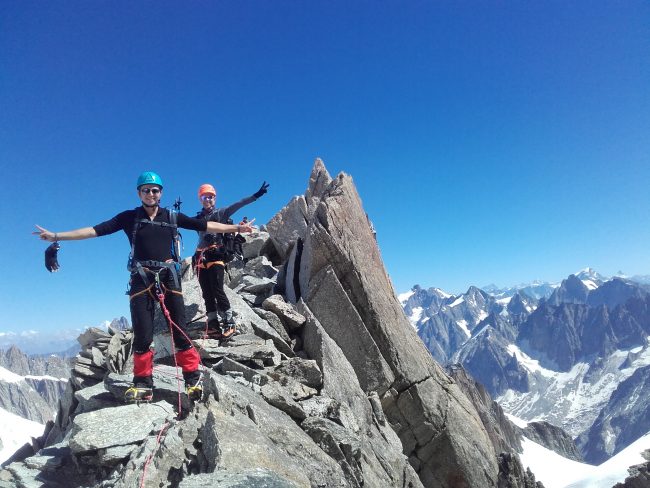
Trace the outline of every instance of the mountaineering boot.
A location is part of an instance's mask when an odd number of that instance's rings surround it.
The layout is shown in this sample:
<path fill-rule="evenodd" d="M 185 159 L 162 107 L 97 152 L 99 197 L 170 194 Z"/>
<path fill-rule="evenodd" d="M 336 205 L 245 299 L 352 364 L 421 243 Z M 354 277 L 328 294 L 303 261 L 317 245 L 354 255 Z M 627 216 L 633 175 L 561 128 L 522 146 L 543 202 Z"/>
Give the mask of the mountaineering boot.
<path fill-rule="evenodd" d="M 134 362 L 133 373 L 133 382 L 130 388 L 125 391 L 125 402 L 146 402 L 151 401 L 153 394 L 152 390 L 153 386 L 153 351 L 150 349 L 144 352 L 134 352 L 133 357 Z"/>
<path fill-rule="evenodd" d="M 201 401 L 203 394 L 203 376 L 201 372 L 197 370 L 191 373 L 184 373 L 185 387 L 188 398 L 192 401 Z"/>
<path fill-rule="evenodd" d="M 206 336 L 210 339 L 216 339 L 218 340 L 222 338 L 222 331 L 220 325 L 219 320 L 215 318 L 216 319 L 209 320 L 207 324 Z"/>
<path fill-rule="evenodd" d="M 197 401 L 201 399 L 203 390 L 202 385 L 202 375 L 199 369 L 200 365 L 200 357 L 196 349 L 192 345 L 188 349 L 176 352 L 175 357 L 177 365 L 181 367 L 183 372 L 183 376 L 185 383 L 187 396 L 193 401 Z"/>
<path fill-rule="evenodd" d="M 222 331 L 223 329 L 222 337 L 225 339 L 231 337 L 236 331 L 236 324 L 234 319 L 232 310 L 230 309 L 223 314 L 223 324 Z"/>
<path fill-rule="evenodd" d="M 152 400 L 153 394 L 152 388 L 141 384 L 135 384 L 125 391 L 125 401 L 129 403 L 149 402 Z"/>
<path fill-rule="evenodd" d="M 222 335 L 220 324 L 220 317 L 218 312 L 209 312 L 207 319 L 206 334 L 206 338 L 213 339 L 221 339 Z"/>

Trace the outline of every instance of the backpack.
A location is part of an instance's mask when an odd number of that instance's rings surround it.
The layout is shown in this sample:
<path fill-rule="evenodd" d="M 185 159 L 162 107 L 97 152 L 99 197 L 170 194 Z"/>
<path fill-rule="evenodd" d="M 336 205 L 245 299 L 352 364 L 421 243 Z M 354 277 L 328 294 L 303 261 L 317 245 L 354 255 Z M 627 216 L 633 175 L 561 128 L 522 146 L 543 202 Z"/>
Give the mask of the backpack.
<path fill-rule="evenodd" d="M 218 247 L 216 253 L 224 263 L 230 262 L 238 256 L 237 247 L 237 240 L 234 233 L 218 233 L 214 242 Z M 232 224 L 232 219 L 228 219 L 226 223 L 228 224 Z"/>
<path fill-rule="evenodd" d="M 243 250 L 242 245 L 245 240 L 245 238 L 239 234 L 231 233 L 208 233 L 204 242 L 209 246 L 199 251 L 205 252 L 205 256 L 201 253 L 202 259 L 207 262 L 217 260 L 226 263 L 230 262 L 235 259 L 243 259 Z M 234 221 L 229 217 L 225 223 L 232 225 Z M 201 214 L 200 211 L 196 218 L 200 218 Z"/>

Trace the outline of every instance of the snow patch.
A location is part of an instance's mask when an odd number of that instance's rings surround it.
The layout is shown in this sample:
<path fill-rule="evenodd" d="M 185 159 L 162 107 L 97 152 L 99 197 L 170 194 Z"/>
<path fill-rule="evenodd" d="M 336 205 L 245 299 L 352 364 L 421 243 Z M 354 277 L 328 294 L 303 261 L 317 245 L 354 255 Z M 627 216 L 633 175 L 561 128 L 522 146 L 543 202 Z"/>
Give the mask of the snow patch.
<path fill-rule="evenodd" d="M 404 293 L 399 294 L 398 297 L 399 302 L 404 306 L 404 305 L 409 298 L 415 294 L 416 293 L 412 290 L 409 291 Z"/>
<path fill-rule="evenodd" d="M 599 287 L 598 286 L 594 281 L 590 280 L 582 280 L 582 282 L 590 291 L 595 289 Z"/>
<path fill-rule="evenodd" d="M 19 448 L 29 441 L 31 437 L 38 437 L 43 434 L 45 426 L 36 422 L 26 419 L 0 408 L 0 438 L 1 442 L 0 455 L 0 462 L 4 462 Z"/>
<path fill-rule="evenodd" d="M 468 338 L 472 337 L 471 336 L 471 333 L 468 327 L 468 323 L 466 320 L 462 319 L 456 321 L 456 324 L 464 331 Z"/>
<path fill-rule="evenodd" d="M 453 295 L 450 294 L 441 289 L 437 288 L 433 288 L 433 289 L 436 293 L 436 294 L 442 298 L 449 298 L 453 296 Z"/>
<path fill-rule="evenodd" d="M 525 437 L 522 442 L 523 452 L 520 456 L 524 467 L 530 467 L 537 480 L 542 482 L 546 488 L 611 488 L 614 484 L 624 481 L 628 474 L 627 467 L 646 462 L 641 453 L 646 449 L 650 448 L 650 434 L 649 432 L 615 456 L 600 465 L 596 466 L 567 459 L 545 448 Z"/>
<path fill-rule="evenodd" d="M 450 308 L 457 306 L 461 304 L 465 301 L 463 296 L 460 296 L 459 298 L 455 300 L 452 304 L 449 305 Z"/>
<path fill-rule="evenodd" d="M 512 423 L 521 428 L 526 428 L 529 422 L 507 413 L 505 413 L 506 416 Z"/>
<path fill-rule="evenodd" d="M 52 376 L 46 375 L 38 376 L 32 375 L 28 375 L 23 378 L 28 379 L 37 380 L 37 381 L 42 380 L 55 381 L 66 382 L 69 380 L 66 378 L 57 378 Z"/>
<path fill-rule="evenodd" d="M 17 383 L 23 381 L 24 379 L 23 377 L 12 372 L 2 367 L 0 367 L 0 381 L 3 381 L 9 383 Z"/>
<path fill-rule="evenodd" d="M 531 372 L 540 372 L 543 376 L 552 377 L 558 373 L 551 370 L 548 370 L 539 365 L 539 361 L 532 358 L 519 349 L 519 347 L 514 344 L 510 344 L 507 348 L 508 353 L 513 356 L 517 359 L 518 363 Z"/>
<path fill-rule="evenodd" d="M 422 315 L 423 309 L 422 307 L 417 307 L 413 309 L 412 314 L 408 317 L 409 321 L 413 327 L 417 329 L 417 324 L 420 319 Z"/>

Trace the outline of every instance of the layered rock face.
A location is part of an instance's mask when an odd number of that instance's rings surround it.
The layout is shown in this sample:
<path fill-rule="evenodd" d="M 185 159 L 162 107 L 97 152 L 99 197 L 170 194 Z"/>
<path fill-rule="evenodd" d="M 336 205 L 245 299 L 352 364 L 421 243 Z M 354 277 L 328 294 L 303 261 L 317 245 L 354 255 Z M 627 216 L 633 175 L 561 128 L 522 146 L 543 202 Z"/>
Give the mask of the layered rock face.
<path fill-rule="evenodd" d="M 298 236 L 291 251 L 283 250 L 288 259 L 285 283 L 287 296 L 303 300 L 332 339 L 339 346 L 354 369 L 363 391 L 377 391 L 388 420 L 401 439 L 404 451 L 426 487 L 481 487 L 496 486 L 498 469 L 494 448 L 473 405 L 433 359 L 406 319 L 383 265 L 376 241 L 351 177 L 342 174 L 332 180 L 318 159 L 309 180 L 320 185 L 311 185 L 305 197 L 293 200 L 277 219 L 266 226 L 275 242 L 289 235 Z M 297 209 L 314 209 L 307 215 Z M 291 218 L 298 213 L 301 218 Z"/>
<path fill-rule="evenodd" d="M 584 455 L 586 461 L 592 464 L 600 464 L 619 452 L 650 430 L 650 366 L 646 366 L 636 370 L 631 376 L 619 384 L 611 396 L 607 405 L 603 408 L 591 427 L 579 436 L 576 441 Z"/>
<path fill-rule="evenodd" d="M 488 434 L 497 452 L 521 452 L 521 441 L 520 428 L 511 423 L 507 418 L 503 410 L 491 397 L 483 385 L 468 375 L 465 369 L 459 365 L 447 367 L 447 371 L 465 394 L 472 402 L 482 420 Z"/>
<path fill-rule="evenodd" d="M 56 422 L 50 424 L 43 438 L 29 452 L 28 445 L 0 473 L 0 486 L 97 487 L 168 486 L 324 487 L 399 486 L 414 488 L 423 487 L 402 451 L 401 441 L 386 422 L 378 400 L 365 394 L 344 355 L 304 305 L 298 310 L 277 296 L 243 294 L 253 302 L 262 302 L 258 308 L 232 290 L 225 288 L 236 315 L 239 333 L 226 343 L 201 337 L 206 322 L 198 319 L 189 331 L 202 358 L 205 392 L 203 401 L 192 404 L 180 388 L 173 357 L 163 355 L 163 347 L 156 351 L 159 361 L 154 370 L 154 403 L 124 405 L 121 399 L 131 380 L 131 332 L 89 330 L 79 339 L 84 346 L 74 366 L 70 393 L 60 407 Z M 191 300 L 197 287 L 195 278 L 188 272 L 182 285 L 188 290 L 188 310 L 202 306 Z M 160 346 L 171 341 L 165 330 L 156 333 L 155 342 Z"/>

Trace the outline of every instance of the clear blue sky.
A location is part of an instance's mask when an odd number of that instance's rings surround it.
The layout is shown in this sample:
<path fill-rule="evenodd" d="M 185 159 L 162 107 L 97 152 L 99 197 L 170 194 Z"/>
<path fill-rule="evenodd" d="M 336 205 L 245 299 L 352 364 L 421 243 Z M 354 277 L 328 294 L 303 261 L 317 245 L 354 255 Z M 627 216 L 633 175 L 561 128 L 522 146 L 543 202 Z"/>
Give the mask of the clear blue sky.
<path fill-rule="evenodd" d="M 650 142 L 650 3 L 643 1 L 527 2 L 425 1 L 320 2 L 14 1 L 0 0 L 0 133 L 1 197 L 0 248 L 3 259 L 1 331 L 85 326 L 128 313 L 126 260 L 129 248 L 125 234 L 61 244 L 61 272 L 51 275 L 43 267 L 44 244 L 30 234 L 35 223 L 57 232 L 96 224 L 138 204 L 134 185 L 141 170 L 157 170 L 166 181 L 164 204 L 181 195 L 186 213 L 197 211 L 196 187 L 207 181 L 218 187 L 218 204 L 227 204 L 254 192 L 264 179 L 271 183 L 269 194 L 244 211 L 264 224 L 295 195 L 304 193 L 314 157 L 322 157 L 332 176 L 341 171 L 351 174 L 375 227 L 386 266 L 399 293 L 417 283 L 459 293 L 471 285 L 510 285 L 535 279 L 558 280 L 588 265 L 603 273 L 649 274 Z M 185 254 L 189 255 L 196 239 L 187 231 Z"/>

